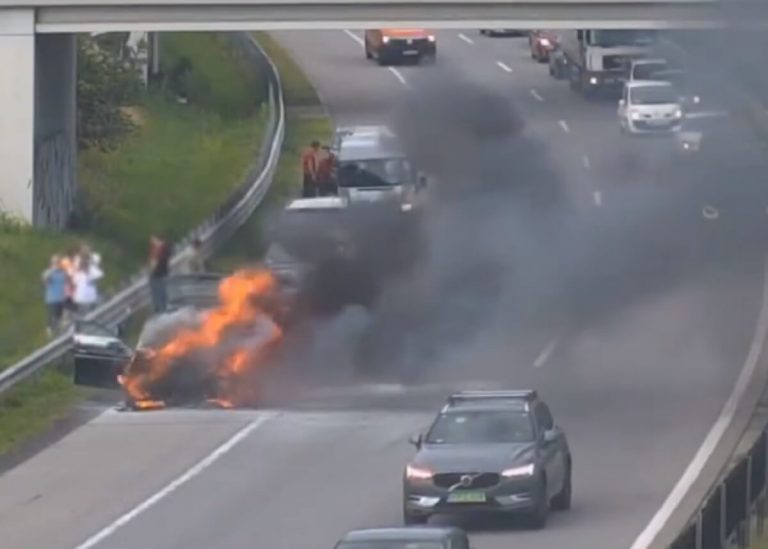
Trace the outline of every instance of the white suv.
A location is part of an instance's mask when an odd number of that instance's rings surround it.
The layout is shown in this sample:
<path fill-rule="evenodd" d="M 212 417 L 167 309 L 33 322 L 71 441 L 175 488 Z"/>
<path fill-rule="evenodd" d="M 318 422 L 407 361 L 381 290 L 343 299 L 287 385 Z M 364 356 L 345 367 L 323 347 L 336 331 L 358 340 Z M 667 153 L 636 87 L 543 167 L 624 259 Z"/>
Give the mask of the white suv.
<path fill-rule="evenodd" d="M 625 83 L 622 96 L 619 102 L 617 114 L 620 127 L 622 132 L 634 134 L 665 133 L 672 133 L 680 130 L 683 119 L 683 109 L 678 92 L 671 83 L 662 81 L 635 81 Z"/>

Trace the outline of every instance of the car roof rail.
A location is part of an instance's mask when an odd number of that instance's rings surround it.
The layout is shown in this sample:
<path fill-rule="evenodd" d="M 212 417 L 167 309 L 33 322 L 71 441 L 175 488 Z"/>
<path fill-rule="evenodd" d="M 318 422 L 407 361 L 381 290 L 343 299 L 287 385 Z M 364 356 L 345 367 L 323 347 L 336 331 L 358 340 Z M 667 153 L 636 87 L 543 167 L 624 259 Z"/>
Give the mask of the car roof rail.
<path fill-rule="evenodd" d="M 495 390 L 461 391 L 450 395 L 447 400 L 448 406 L 453 406 L 463 402 L 486 400 L 519 400 L 532 401 L 538 398 L 536 390 L 528 389 L 526 390 Z"/>

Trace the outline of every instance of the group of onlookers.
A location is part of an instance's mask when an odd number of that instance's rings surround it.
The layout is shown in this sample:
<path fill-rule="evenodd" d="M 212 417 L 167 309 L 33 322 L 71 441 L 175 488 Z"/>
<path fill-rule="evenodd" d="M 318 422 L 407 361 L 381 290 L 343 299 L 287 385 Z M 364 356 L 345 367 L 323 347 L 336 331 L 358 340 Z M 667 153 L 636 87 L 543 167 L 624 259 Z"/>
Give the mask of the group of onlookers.
<path fill-rule="evenodd" d="M 42 276 L 45 289 L 45 301 L 48 312 L 48 333 L 51 335 L 58 332 L 63 323 L 75 317 L 87 314 L 100 300 L 98 281 L 103 278 L 104 273 L 101 267 L 101 259 L 99 254 L 93 252 L 86 243 L 81 243 L 78 247 L 61 254 L 56 254 L 51 257 L 49 266 L 44 272 Z"/>
<path fill-rule="evenodd" d="M 99 254 L 93 252 L 87 244 L 81 243 L 78 247 L 62 254 L 56 254 L 51 257 L 49 267 L 43 272 L 44 298 L 48 313 L 47 331 L 49 335 L 57 334 L 64 325 L 89 313 L 100 302 L 100 294 L 98 284 L 104 275 Z M 157 314 L 168 309 L 167 280 L 170 274 L 172 249 L 170 244 L 161 237 L 154 235 L 150 238 L 150 247 L 148 267 L 149 285 L 153 309 Z M 200 239 L 195 239 L 190 246 L 182 255 L 177 268 L 178 274 L 193 274 L 205 272 L 205 263 Z"/>

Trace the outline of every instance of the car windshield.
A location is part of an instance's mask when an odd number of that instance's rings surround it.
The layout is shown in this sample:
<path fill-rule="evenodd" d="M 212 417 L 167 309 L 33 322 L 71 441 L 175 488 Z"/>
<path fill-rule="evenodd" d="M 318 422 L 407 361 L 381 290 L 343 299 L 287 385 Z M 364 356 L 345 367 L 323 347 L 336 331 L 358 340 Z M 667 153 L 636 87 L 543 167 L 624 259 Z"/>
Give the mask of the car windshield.
<path fill-rule="evenodd" d="M 588 44 L 593 46 L 606 47 L 631 46 L 643 46 L 653 44 L 657 39 L 657 32 L 649 30 L 592 30 L 588 32 Z"/>
<path fill-rule="evenodd" d="M 445 547 L 441 542 L 426 541 L 394 541 L 389 540 L 385 541 L 376 541 L 346 542 L 337 546 L 337 549 L 445 549 Z"/>
<path fill-rule="evenodd" d="M 406 159 L 399 158 L 382 159 L 351 161 L 341 162 L 338 172 L 338 182 L 340 187 L 372 187 L 401 185 L 410 181 L 410 166 Z"/>
<path fill-rule="evenodd" d="M 517 443 L 530 442 L 534 440 L 533 428 L 529 414 L 522 410 L 505 410 L 501 411 L 474 411 L 448 412 L 440 414 L 427 435 L 426 442 L 430 444 L 442 444 Z"/>
<path fill-rule="evenodd" d="M 650 80 L 659 79 L 656 75 L 667 68 L 667 64 L 662 62 L 657 63 L 646 63 L 638 64 L 633 67 L 633 71 L 632 78 L 635 80 Z"/>
<path fill-rule="evenodd" d="M 678 96 L 675 90 L 672 86 L 661 85 L 657 86 L 641 86 L 630 89 L 630 102 L 635 105 L 655 105 L 677 103 Z"/>

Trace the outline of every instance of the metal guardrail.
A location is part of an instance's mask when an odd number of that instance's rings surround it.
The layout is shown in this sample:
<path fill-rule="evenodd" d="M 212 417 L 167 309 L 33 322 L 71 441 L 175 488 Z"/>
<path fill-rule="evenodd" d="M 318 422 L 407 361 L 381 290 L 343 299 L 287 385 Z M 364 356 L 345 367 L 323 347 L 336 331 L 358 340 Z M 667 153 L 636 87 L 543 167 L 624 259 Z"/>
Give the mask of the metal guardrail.
<path fill-rule="evenodd" d="M 264 134 L 263 144 L 269 144 L 268 148 L 262 147 L 258 160 L 254 165 L 246 180 L 210 217 L 175 244 L 174 249 L 178 250 L 171 262 L 172 269 L 180 266 L 184 254 L 196 237 L 202 241 L 202 253 L 207 257 L 220 245 L 232 236 L 239 227 L 249 218 L 265 197 L 276 171 L 285 131 L 285 107 L 280 76 L 276 66 L 256 41 L 248 33 L 239 33 L 231 38 L 255 64 L 267 66 L 269 117 Z M 85 320 L 109 326 L 115 326 L 124 321 L 134 313 L 148 306 L 150 301 L 146 270 L 136 274 L 102 305 L 86 316 Z M 0 395 L 6 391 L 64 357 L 72 346 L 73 328 L 69 327 L 63 334 L 0 373 Z"/>
<path fill-rule="evenodd" d="M 764 431 L 745 456 L 734 463 L 723 480 L 713 487 L 695 515 L 668 549 L 747 549 L 755 537 L 764 535 L 766 514 L 768 511 L 768 495 L 766 479 L 768 475 L 768 434 Z"/>

